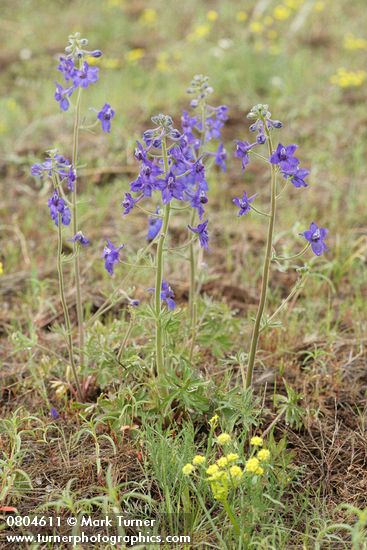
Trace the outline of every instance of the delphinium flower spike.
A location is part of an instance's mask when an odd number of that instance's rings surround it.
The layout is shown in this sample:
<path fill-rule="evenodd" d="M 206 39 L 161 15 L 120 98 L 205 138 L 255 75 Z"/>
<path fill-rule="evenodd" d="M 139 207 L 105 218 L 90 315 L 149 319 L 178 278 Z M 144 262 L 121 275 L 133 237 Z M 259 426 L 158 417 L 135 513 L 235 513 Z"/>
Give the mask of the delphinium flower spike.
<path fill-rule="evenodd" d="M 208 76 L 196 75 L 193 79 L 187 91 L 193 98 L 190 104 L 196 114 L 195 116 L 191 116 L 185 111 L 182 118 L 183 136 L 193 157 L 199 159 L 198 165 L 197 178 L 198 183 L 195 194 L 192 199 L 193 209 L 188 227 L 192 232 L 195 222 L 195 218 L 198 213 L 200 220 L 203 218 L 204 210 L 203 206 L 208 200 L 207 196 L 208 188 L 206 180 L 200 182 L 200 171 L 203 167 L 202 159 L 213 157 L 217 166 L 225 173 L 226 169 L 227 154 L 224 145 L 220 142 L 215 152 L 211 152 L 210 145 L 213 140 L 221 140 L 221 133 L 225 123 L 228 119 L 228 107 L 223 104 L 216 108 L 207 102 L 214 89 L 209 84 Z M 189 249 L 190 266 L 189 307 L 192 338 L 190 350 L 190 360 L 193 353 L 196 333 L 196 258 L 194 244 L 192 242 Z M 203 233 L 200 229 L 201 223 L 197 232 L 200 238 L 201 247 L 208 248 L 207 230 L 205 225 L 206 240 L 203 239 Z"/>
<path fill-rule="evenodd" d="M 158 376 L 164 374 L 165 369 L 164 352 L 164 337 L 162 325 L 162 299 L 166 304 L 169 310 L 173 310 L 173 298 L 169 285 L 164 280 L 164 270 L 165 244 L 169 228 L 170 218 L 174 211 L 191 208 L 192 212 L 188 230 L 195 234 L 184 247 L 189 247 L 191 272 L 190 279 L 190 307 L 193 331 L 190 350 L 193 349 L 195 323 L 193 310 L 195 286 L 195 257 L 193 243 L 195 236 L 203 248 L 208 249 L 208 219 L 195 226 L 196 214 L 202 221 L 208 199 L 207 194 L 208 190 L 205 162 L 212 157 L 221 169 L 225 171 L 226 151 L 221 143 L 210 151 L 209 144 L 220 137 L 221 130 L 228 116 L 226 106 L 213 107 L 207 104 L 206 99 L 212 90 L 209 86 L 207 77 L 196 76 L 188 92 L 194 95 L 191 105 L 199 114 L 191 117 L 185 110 L 181 118 L 182 131 L 176 129 L 170 116 L 161 114 L 151 118 L 155 126 L 143 132 L 143 141 L 138 141 L 134 154 L 141 166 L 138 177 L 130 183 L 130 191 L 126 193 L 122 203 L 124 217 L 136 207 L 144 211 L 140 201 L 154 199 L 157 194 L 161 203 L 151 215 L 149 221 L 147 240 L 151 242 L 157 240 L 156 263 L 155 261 L 156 277 L 154 292 L 154 305 L 156 328 L 156 368 Z M 176 207 L 176 203 L 185 203 L 186 207 Z"/>
<path fill-rule="evenodd" d="M 64 78 L 64 84 L 56 82 L 56 90 L 54 96 L 59 105 L 62 112 L 68 111 L 72 104 L 72 99 L 76 96 L 74 107 L 74 119 L 71 161 L 55 151 L 49 151 L 45 162 L 33 164 L 31 171 L 32 175 L 36 177 L 48 178 L 52 182 L 53 193 L 48 202 L 51 217 L 58 229 L 58 267 L 60 295 L 64 311 L 65 323 L 67 327 L 69 355 L 75 376 L 80 398 L 82 398 L 76 368 L 70 320 L 65 298 L 64 283 L 62 268 L 62 227 L 71 225 L 72 237 L 68 239 L 73 243 L 73 253 L 72 257 L 74 265 L 79 343 L 79 361 L 83 366 L 84 358 L 84 315 L 82 303 L 79 256 L 82 248 L 90 244 L 88 238 L 79 230 L 78 221 L 77 198 L 77 186 L 78 176 L 77 172 L 80 124 L 81 114 L 81 93 L 99 80 L 99 68 L 92 66 L 88 63 L 88 58 L 99 58 L 103 53 L 99 50 L 87 50 L 88 40 L 81 37 L 80 32 L 69 36 L 68 43 L 64 55 L 60 57 L 57 69 Z M 98 115 L 103 131 L 109 132 L 111 128 L 111 121 L 115 114 L 110 105 L 106 102 Z M 71 194 L 71 199 L 66 198 L 68 190 Z"/>
<path fill-rule="evenodd" d="M 78 212 L 77 205 L 77 172 L 81 110 L 82 91 L 95 84 L 99 79 L 99 68 L 88 64 L 87 58 L 99 58 L 103 53 L 99 50 L 87 50 L 88 40 L 81 37 L 80 32 L 69 36 L 68 45 L 65 49 L 65 55 L 60 57 L 58 68 L 64 78 L 66 85 L 65 90 L 58 82 L 55 98 L 60 104 L 61 109 L 65 111 L 69 108 L 69 99 L 75 92 L 76 98 L 74 112 L 74 122 L 70 184 L 72 192 L 72 228 L 74 237 L 79 234 Z M 76 304 L 78 324 L 80 361 L 82 366 L 84 362 L 84 313 L 82 303 L 82 297 L 80 273 L 80 261 L 77 249 L 77 244 L 84 244 L 80 238 L 73 239 L 74 247 L 74 267 L 76 291 Z M 103 132 L 110 132 L 111 126 L 111 121 L 116 113 L 107 102 L 96 116 L 101 122 Z"/>
<path fill-rule="evenodd" d="M 244 387 L 248 388 L 251 386 L 259 337 L 260 333 L 267 325 L 263 318 L 266 304 L 271 261 L 287 259 L 274 255 L 273 242 L 277 198 L 281 195 L 277 193 L 277 178 L 279 173 L 286 181 L 290 180 L 294 187 L 299 188 L 306 187 L 308 183 L 304 180 L 309 176 L 309 171 L 299 167 L 300 161 L 295 155 L 298 148 L 296 144 L 286 145 L 279 143 L 274 150 L 272 138 L 272 130 L 282 128 L 282 122 L 272 119 L 267 105 L 260 104 L 253 107 L 248 116 L 253 122 L 250 127 L 250 131 L 257 133 L 256 142 L 240 141 L 236 142 L 235 156 L 241 159 L 243 169 L 248 165 L 254 148 L 266 144 L 268 149 L 268 159 L 264 159 L 270 167 L 271 174 L 270 193 L 270 214 L 265 214 L 251 205 L 256 195 L 249 197 L 244 193 L 242 199 L 238 198 L 233 199 L 234 204 L 240 209 L 238 216 L 246 215 L 252 209 L 259 214 L 263 214 L 269 218 L 260 297 L 259 303 L 252 333 L 250 348 L 248 358 L 247 373 L 242 367 L 242 372 Z M 323 241 L 327 234 L 327 230 L 312 223 L 309 230 L 301 234 L 309 243 L 314 253 L 319 256 L 328 249 Z M 283 305 L 287 303 L 287 297 L 282 304 L 271 317 L 272 320 L 275 315 L 283 309 Z M 307 249 L 307 245 L 300 253 L 292 257 L 300 257 Z M 258 154 L 255 156 L 265 158 Z M 298 289 L 299 283 L 295 283 Z M 290 296 L 294 294 L 292 290 Z"/>

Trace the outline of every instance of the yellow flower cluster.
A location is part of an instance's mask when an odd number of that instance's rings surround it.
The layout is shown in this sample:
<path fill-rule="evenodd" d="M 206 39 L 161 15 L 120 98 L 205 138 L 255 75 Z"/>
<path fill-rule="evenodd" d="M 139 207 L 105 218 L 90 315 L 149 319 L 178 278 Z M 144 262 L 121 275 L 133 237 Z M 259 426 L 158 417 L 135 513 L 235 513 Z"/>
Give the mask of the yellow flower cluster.
<path fill-rule="evenodd" d="M 253 473 L 257 475 L 263 475 L 264 473 L 264 469 L 260 466 L 260 462 L 258 458 L 256 457 L 252 457 L 246 462 L 245 467 L 245 472 L 249 473 Z"/>
<path fill-rule="evenodd" d="M 366 50 L 367 48 L 367 40 L 363 38 L 359 38 L 350 33 L 349 33 L 344 37 L 344 41 L 343 45 L 344 49 L 352 51 L 359 50 Z"/>
<path fill-rule="evenodd" d="M 189 463 L 188 463 L 184 465 L 182 469 L 182 473 L 186 476 L 188 476 L 192 474 L 195 468 L 194 468 L 193 464 Z"/>
<path fill-rule="evenodd" d="M 148 8 L 144 9 L 140 17 L 140 21 L 143 25 L 148 26 L 152 26 L 156 23 L 157 19 L 157 13 L 155 9 L 151 8 Z"/>
<path fill-rule="evenodd" d="M 217 436 L 217 440 L 218 444 L 223 445 L 225 445 L 231 442 L 231 437 L 230 435 L 226 433 L 223 433 Z"/>
<path fill-rule="evenodd" d="M 215 500 L 222 501 L 226 500 L 228 495 L 229 489 L 237 486 L 243 475 L 243 470 L 237 465 L 232 463 L 239 459 L 239 455 L 235 453 L 220 457 L 215 464 L 210 465 L 206 470 L 206 474 L 210 477 L 206 478 L 209 483 Z"/>
<path fill-rule="evenodd" d="M 330 79 L 331 83 L 345 89 L 346 88 L 358 87 L 362 85 L 365 81 L 367 77 L 367 72 L 364 70 L 348 71 L 344 68 L 339 68 L 336 74 L 333 75 Z"/>
<path fill-rule="evenodd" d="M 145 56 L 145 50 L 142 48 L 136 48 L 128 51 L 125 55 L 125 56 L 127 63 L 131 64 L 135 64 L 141 59 Z"/>
<path fill-rule="evenodd" d="M 219 16 L 217 11 L 213 10 L 209 10 L 207 13 L 207 19 L 212 22 L 213 22 L 217 20 Z"/>
<path fill-rule="evenodd" d="M 215 463 L 207 465 L 205 469 L 206 479 L 210 486 L 214 499 L 221 502 L 225 502 L 228 497 L 229 491 L 238 487 L 245 473 L 261 476 L 265 473 L 265 462 L 269 460 L 270 456 L 270 451 L 263 447 L 264 443 L 263 438 L 259 436 L 253 436 L 249 442 L 255 448 L 256 456 L 251 456 L 247 461 L 243 470 L 236 462 L 240 459 L 239 453 L 229 452 L 217 459 Z M 197 455 L 192 458 L 192 463 L 186 463 L 182 469 L 184 475 L 189 476 L 194 473 L 197 467 L 203 466 L 206 462 L 205 456 L 201 455 Z M 224 432 L 218 435 L 215 442 L 220 446 L 227 445 L 232 442 L 232 438 L 230 434 Z M 216 414 L 209 422 L 212 428 L 218 423 L 218 417 Z"/>
<path fill-rule="evenodd" d="M 262 447 L 263 445 L 263 439 L 261 437 L 257 436 L 253 436 L 250 441 L 250 444 L 257 447 Z"/>
<path fill-rule="evenodd" d="M 2 262 L 0 260 L 0 276 L 3 275 L 4 271 Z"/>

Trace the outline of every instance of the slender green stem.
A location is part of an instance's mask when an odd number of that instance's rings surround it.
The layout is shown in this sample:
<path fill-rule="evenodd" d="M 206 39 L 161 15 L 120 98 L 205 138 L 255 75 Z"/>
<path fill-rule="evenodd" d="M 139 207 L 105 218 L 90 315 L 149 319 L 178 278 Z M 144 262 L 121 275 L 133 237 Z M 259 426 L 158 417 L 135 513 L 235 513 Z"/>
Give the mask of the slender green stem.
<path fill-rule="evenodd" d="M 73 343 L 72 339 L 70 318 L 65 296 L 65 291 L 62 264 L 62 227 L 61 216 L 59 213 L 58 218 L 58 240 L 57 261 L 57 265 L 60 299 L 62 304 L 65 322 L 67 337 L 67 343 L 70 362 L 73 373 L 74 376 L 78 394 L 80 400 L 83 401 L 83 396 L 80 385 L 76 367 L 74 357 Z"/>
<path fill-rule="evenodd" d="M 93 323 L 100 315 L 104 314 L 108 311 L 115 305 L 119 302 L 113 299 L 118 293 L 124 285 L 127 280 L 134 274 L 136 270 L 139 265 L 134 265 L 126 274 L 119 285 L 97 310 L 92 317 L 89 317 L 86 322 L 88 325 Z M 156 238 L 137 254 L 137 262 L 139 262 L 152 247 L 156 242 Z"/>
<path fill-rule="evenodd" d="M 308 244 L 298 253 L 294 255 L 288 257 L 278 256 L 273 257 L 273 260 L 278 260 L 287 261 L 295 259 L 300 257 L 309 249 L 310 245 L 310 243 L 306 243 Z"/>
<path fill-rule="evenodd" d="M 120 361 L 123 352 L 126 346 L 126 344 L 130 336 L 134 323 L 135 319 L 134 315 L 130 315 L 130 321 L 126 332 L 122 342 L 119 349 L 117 356 L 117 360 Z"/>
<path fill-rule="evenodd" d="M 192 337 L 195 337 L 195 311 L 196 303 L 195 305 L 196 291 L 196 260 L 195 256 L 194 243 L 192 243 L 189 248 L 190 268 L 190 276 L 189 299 L 189 305 L 190 325 L 191 329 Z M 201 125 L 202 123 L 201 136 L 200 147 L 198 153 L 198 157 L 200 157 L 201 150 L 205 140 L 206 118 L 206 107 L 204 102 L 201 107 Z M 193 208 L 189 225 L 194 226 L 196 214 L 196 212 Z M 191 342 L 192 350 L 195 343 L 194 341 Z"/>
<path fill-rule="evenodd" d="M 270 214 L 264 212 L 258 209 L 252 205 L 249 205 L 251 206 L 249 207 L 257 213 L 261 215 L 266 217 L 270 217 Z"/>
<path fill-rule="evenodd" d="M 226 544 L 212 518 L 201 495 L 197 489 L 193 480 L 191 478 L 190 480 L 190 484 L 193 491 L 200 505 L 210 524 L 217 536 L 219 541 L 221 542 L 223 550 L 229 548 Z"/>
<path fill-rule="evenodd" d="M 193 323 L 191 329 L 191 340 L 189 356 L 189 360 L 191 363 L 193 356 L 194 348 L 195 344 L 197 327 L 197 305 L 198 304 L 194 303 L 194 314 Z"/>
<path fill-rule="evenodd" d="M 77 201 L 77 170 L 76 168 L 78 160 L 78 147 L 80 118 L 81 96 L 81 87 L 78 88 L 75 110 L 73 137 L 72 164 L 75 171 L 75 177 L 74 186 L 72 194 L 72 228 L 74 236 L 78 232 Z M 76 253 L 78 243 L 74 242 L 73 246 L 74 254 L 74 268 L 76 291 L 76 303 L 78 327 L 80 367 L 82 367 L 84 363 L 84 320 L 81 291 L 80 266 L 79 254 Z"/>
<path fill-rule="evenodd" d="M 194 322 L 195 294 L 195 284 L 196 280 L 195 259 L 194 242 L 190 242 L 189 250 L 190 266 L 190 276 L 189 299 L 189 305 L 190 321 L 191 329 Z M 189 225 L 193 226 L 195 222 L 195 216 L 196 212 L 193 208 Z"/>
<path fill-rule="evenodd" d="M 260 299 L 255 321 L 252 334 L 247 370 L 246 379 L 246 389 L 251 387 L 254 367 L 259 336 L 262 317 L 266 303 L 270 267 L 272 256 L 272 246 L 274 230 L 276 210 L 276 169 L 275 165 L 271 164 L 271 211 L 269 220 L 267 238 L 265 256 L 263 267 L 262 282 Z M 269 157 L 273 152 L 273 148 L 270 131 L 269 131 L 265 122 L 264 125 L 268 139 L 268 143 Z"/>
<path fill-rule="evenodd" d="M 166 203 L 164 210 L 163 225 L 160 235 L 157 249 L 155 295 L 156 332 L 156 365 L 157 375 L 160 379 L 164 371 L 163 341 L 161 311 L 161 291 L 163 278 L 164 262 L 164 246 L 168 228 L 170 216 L 170 203 Z M 162 149 L 165 174 L 169 170 L 166 140 L 164 137 L 162 140 Z"/>
<path fill-rule="evenodd" d="M 260 329 L 260 333 L 271 323 L 273 319 L 275 319 L 280 312 L 284 309 L 287 304 L 303 286 L 305 282 L 306 277 L 308 276 L 308 273 L 307 273 L 301 277 L 296 283 L 288 296 L 284 299 L 280 305 L 268 319 L 266 325 L 261 328 Z"/>
<path fill-rule="evenodd" d="M 223 503 L 224 508 L 233 526 L 236 535 L 239 536 L 241 535 L 241 530 L 236 518 L 227 500 L 226 499 Z"/>

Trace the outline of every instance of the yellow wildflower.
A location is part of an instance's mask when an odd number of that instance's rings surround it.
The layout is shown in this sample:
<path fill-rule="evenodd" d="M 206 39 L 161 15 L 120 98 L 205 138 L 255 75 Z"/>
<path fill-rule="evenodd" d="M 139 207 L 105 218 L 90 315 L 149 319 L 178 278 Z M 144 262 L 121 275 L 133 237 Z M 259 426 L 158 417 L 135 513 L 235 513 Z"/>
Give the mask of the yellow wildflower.
<path fill-rule="evenodd" d="M 188 476 L 192 474 L 195 468 L 194 468 L 193 464 L 189 463 L 187 463 L 182 469 L 182 473 L 186 476 Z"/>
<path fill-rule="evenodd" d="M 0 262 L 0 276 L 3 275 L 4 271 L 2 262 Z"/>
<path fill-rule="evenodd" d="M 217 464 L 220 468 L 224 468 L 228 463 L 228 460 L 224 455 L 217 460 Z"/>
<path fill-rule="evenodd" d="M 274 8 L 273 13 L 274 18 L 278 20 L 285 20 L 289 18 L 291 14 L 290 10 L 287 6 L 283 5 L 279 5 Z"/>
<path fill-rule="evenodd" d="M 147 8 L 145 9 L 144 9 L 140 17 L 140 21 L 145 25 L 149 26 L 154 25 L 157 20 L 157 13 L 155 9 L 151 8 Z"/>
<path fill-rule="evenodd" d="M 218 444 L 222 445 L 226 445 L 227 444 L 231 441 L 231 437 L 230 435 L 226 433 L 221 433 L 223 434 L 218 435 L 217 440 Z"/>
<path fill-rule="evenodd" d="M 236 15 L 236 20 L 240 22 L 243 22 L 247 20 L 248 18 L 248 16 L 246 12 L 244 11 L 238 11 Z"/>
<path fill-rule="evenodd" d="M 212 418 L 209 419 L 209 423 L 212 428 L 214 428 L 216 427 L 218 423 L 219 417 L 216 413 Z"/>
<path fill-rule="evenodd" d="M 334 84 L 342 88 L 358 87 L 362 85 L 365 81 L 367 77 L 367 73 L 363 70 L 353 71 L 348 71 L 344 68 L 339 68 L 336 74 L 332 76 L 330 80 L 332 84 Z"/>
<path fill-rule="evenodd" d="M 215 464 L 212 464 L 207 468 L 206 473 L 211 476 L 219 471 L 219 467 Z"/>
<path fill-rule="evenodd" d="M 269 459 L 270 455 L 270 451 L 267 449 L 261 449 L 257 454 L 257 458 L 261 461 L 265 461 Z"/>
<path fill-rule="evenodd" d="M 88 54 L 85 58 L 85 59 L 88 64 L 93 66 L 98 65 L 101 63 L 102 59 L 101 57 L 97 58 L 96 58 L 92 56 L 88 56 Z"/>
<path fill-rule="evenodd" d="M 228 496 L 228 484 L 225 484 L 214 482 L 212 484 L 211 482 L 211 487 L 213 494 L 214 499 L 220 501 L 225 502 Z"/>
<path fill-rule="evenodd" d="M 251 473 L 256 473 L 256 472 L 260 466 L 259 461 L 256 457 L 251 457 L 246 463 L 245 467 L 245 471 Z"/>
<path fill-rule="evenodd" d="M 343 42 L 344 49 L 352 51 L 357 50 L 362 50 L 367 49 L 367 40 L 366 40 L 362 38 L 358 38 L 349 33 L 344 37 L 344 44 Z"/>
<path fill-rule="evenodd" d="M 193 465 L 202 465 L 205 461 L 206 460 L 204 456 L 200 455 L 195 455 L 192 461 Z"/>
<path fill-rule="evenodd" d="M 126 58 L 127 62 L 133 64 L 140 60 L 140 59 L 144 57 L 146 51 L 142 48 L 136 48 L 131 50 L 126 53 Z"/>
<path fill-rule="evenodd" d="M 243 473 L 242 469 L 239 466 L 235 465 L 229 469 L 230 474 L 233 479 L 239 479 L 242 477 Z"/>
<path fill-rule="evenodd" d="M 224 481 L 226 478 L 226 472 L 222 471 L 216 471 L 218 472 L 214 472 L 208 479 L 208 481 Z"/>
<path fill-rule="evenodd" d="M 263 31 L 264 27 L 262 23 L 258 21 L 253 21 L 250 25 L 250 31 L 255 34 L 259 34 Z"/>
<path fill-rule="evenodd" d="M 260 476 L 264 474 L 264 469 L 260 466 L 256 469 L 255 474 Z"/>
<path fill-rule="evenodd" d="M 218 12 L 214 10 L 209 10 L 207 13 L 207 19 L 212 22 L 216 21 L 218 18 Z"/>
<path fill-rule="evenodd" d="M 236 453 L 228 453 L 230 454 L 226 455 L 226 460 L 227 458 L 228 463 L 233 462 L 234 462 L 239 459 L 239 455 Z"/>
<path fill-rule="evenodd" d="M 187 35 L 187 40 L 191 42 L 200 40 L 205 37 L 209 34 L 211 30 L 211 26 L 208 24 L 202 24 L 197 26 L 192 30 L 194 31 Z"/>
<path fill-rule="evenodd" d="M 250 441 L 250 444 L 254 446 L 262 447 L 263 445 L 263 439 L 261 437 L 257 436 L 253 436 Z"/>
<path fill-rule="evenodd" d="M 324 10 L 325 8 L 325 2 L 321 1 L 317 1 L 319 2 L 316 2 L 313 9 L 317 12 L 320 12 Z"/>

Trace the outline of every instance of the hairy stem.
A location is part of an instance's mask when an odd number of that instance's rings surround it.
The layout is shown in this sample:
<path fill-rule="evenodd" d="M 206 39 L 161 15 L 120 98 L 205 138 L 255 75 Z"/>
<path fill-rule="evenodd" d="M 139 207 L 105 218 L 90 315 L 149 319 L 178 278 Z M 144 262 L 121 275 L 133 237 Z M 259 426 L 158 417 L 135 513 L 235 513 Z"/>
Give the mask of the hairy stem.
<path fill-rule="evenodd" d="M 161 308 L 161 291 L 163 278 L 164 262 L 164 246 L 168 228 L 170 216 L 170 202 L 165 205 L 164 211 L 163 224 L 158 243 L 157 251 L 156 270 L 155 293 L 156 334 L 156 365 L 157 375 L 160 379 L 164 371 L 164 364 L 162 331 Z M 167 150 L 166 139 L 162 138 L 162 149 L 165 174 L 169 170 Z"/>
<path fill-rule="evenodd" d="M 262 282 L 260 299 L 252 334 L 246 377 L 245 389 L 252 387 L 252 380 L 257 348 L 260 331 L 261 322 L 266 303 L 270 266 L 272 258 L 272 247 L 276 210 L 276 169 L 275 165 L 271 164 L 271 209 L 268 227 L 266 246 L 265 257 L 263 267 Z M 264 120 L 264 125 L 268 139 L 268 144 L 269 155 L 270 157 L 273 151 L 273 147 L 270 133 Z"/>
<path fill-rule="evenodd" d="M 72 228 L 74 236 L 78 232 L 77 201 L 77 174 L 76 167 L 78 160 L 78 148 L 79 134 L 80 118 L 81 96 L 81 89 L 79 86 L 75 110 L 73 137 L 72 165 L 76 175 L 72 195 Z M 84 361 L 84 324 L 81 289 L 79 253 L 77 255 L 77 242 L 74 242 L 73 247 L 74 255 L 74 268 L 76 291 L 76 303 L 79 341 L 80 366 L 83 367 Z"/>
<path fill-rule="evenodd" d="M 63 275 L 62 262 L 62 231 L 61 216 L 59 213 L 58 218 L 58 239 L 57 262 L 57 266 L 59 286 L 60 299 L 62 304 L 65 322 L 67 337 L 67 343 L 69 355 L 70 362 L 75 380 L 78 395 L 80 400 L 83 401 L 83 396 L 80 385 L 76 367 L 74 357 L 73 343 L 72 339 L 70 318 L 65 296 L 65 291 Z"/>
<path fill-rule="evenodd" d="M 192 337 L 190 356 L 190 360 L 192 359 L 192 355 L 195 343 L 196 329 L 195 331 L 196 317 L 195 311 L 196 309 L 196 261 L 194 243 L 191 243 L 189 250 L 190 272 L 189 303 L 190 326 Z M 206 107 L 204 102 L 201 108 L 201 122 L 202 126 L 201 131 L 201 136 L 200 147 L 198 153 L 199 157 L 205 140 L 206 118 Z M 191 214 L 190 225 L 194 226 L 196 214 L 195 208 L 193 209 Z"/>

